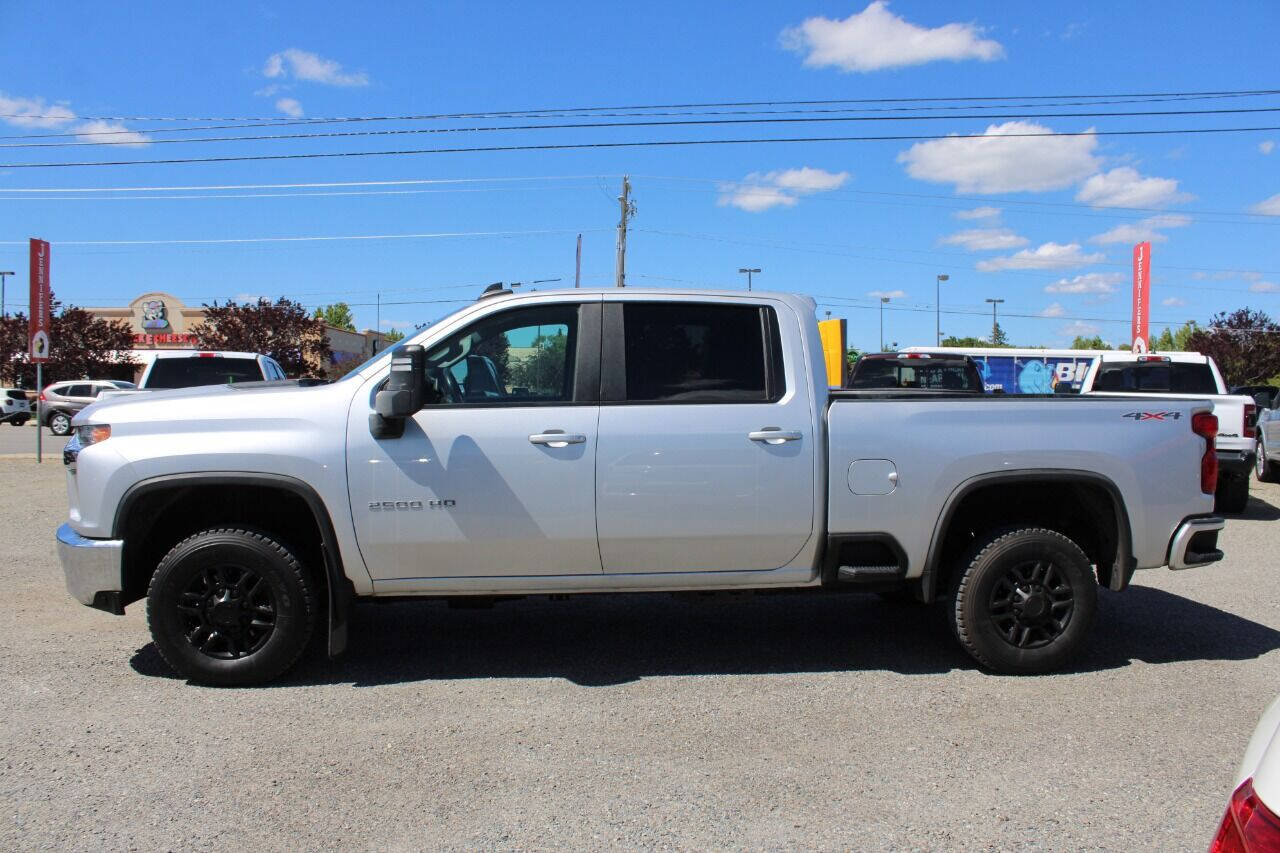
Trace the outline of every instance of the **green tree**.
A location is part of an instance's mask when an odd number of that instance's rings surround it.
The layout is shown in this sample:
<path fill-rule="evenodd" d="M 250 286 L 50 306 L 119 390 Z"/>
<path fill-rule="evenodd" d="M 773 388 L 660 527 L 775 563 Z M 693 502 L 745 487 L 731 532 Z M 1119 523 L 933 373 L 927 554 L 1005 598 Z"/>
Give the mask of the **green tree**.
<path fill-rule="evenodd" d="M 224 303 L 205 304 L 206 319 L 191 330 L 200 348 L 254 352 L 268 355 L 275 359 L 289 376 L 324 376 L 332 361 L 332 352 L 327 338 L 324 320 L 308 315 L 300 303 L 282 297 L 273 302 L 260 298 L 254 303 L 239 304 L 233 300 Z"/>
<path fill-rule="evenodd" d="M 1010 346 L 1006 334 L 998 322 L 993 324 L 993 329 L 990 346 L 995 347 L 1006 347 Z"/>
<path fill-rule="evenodd" d="M 985 339 L 972 336 L 964 337 L 948 336 L 942 340 L 941 346 L 946 347 L 973 348 L 984 348 L 994 346 L 991 342 Z"/>
<path fill-rule="evenodd" d="M 567 338 L 563 333 L 552 336 L 540 336 L 535 338 L 532 344 L 534 351 L 525 358 L 510 362 L 506 373 L 507 381 L 512 387 L 524 387 L 536 394 L 544 394 L 548 392 L 558 392 L 563 388 L 566 364 Z"/>
<path fill-rule="evenodd" d="M 395 329 L 392 329 L 384 333 L 384 336 L 388 342 L 395 343 L 404 339 L 405 335 L 404 333 Z"/>
<path fill-rule="evenodd" d="M 1175 343 L 1173 335 L 1170 329 L 1167 326 L 1161 333 L 1153 338 L 1149 344 L 1151 350 L 1156 352 L 1167 351 L 1171 351 L 1175 349 Z"/>
<path fill-rule="evenodd" d="M 1106 342 L 1098 335 L 1087 337 L 1078 335 L 1073 340 L 1070 349 L 1093 350 L 1108 350 L 1112 348 L 1111 345 Z"/>
<path fill-rule="evenodd" d="M 356 331 L 353 315 L 348 304 L 344 302 L 338 302 L 333 304 L 322 306 L 316 309 L 315 318 L 323 321 L 330 326 L 351 331 Z"/>
<path fill-rule="evenodd" d="M 1246 307 L 1230 313 L 1223 312 L 1215 315 L 1208 330 L 1197 330 L 1188 337 L 1187 349 L 1213 357 L 1228 385 L 1264 384 L 1280 373 L 1280 327 L 1264 312 L 1252 310 Z"/>

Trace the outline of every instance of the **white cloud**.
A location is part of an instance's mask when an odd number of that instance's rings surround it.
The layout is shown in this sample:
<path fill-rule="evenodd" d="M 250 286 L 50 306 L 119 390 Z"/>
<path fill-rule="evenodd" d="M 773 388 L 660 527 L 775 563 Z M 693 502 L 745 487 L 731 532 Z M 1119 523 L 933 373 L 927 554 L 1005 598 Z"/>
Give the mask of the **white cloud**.
<path fill-rule="evenodd" d="M 849 72 L 865 72 L 916 65 L 943 60 L 958 61 L 972 59 L 990 61 L 1002 58 L 1005 51 L 999 42 L 981 37 L 983 29 L 972 23 L 950 23 L 932 29 L 911 23 L 889 11 L 886 0 L 875 0 L 864 9 L 842 20 L 816 16 L 807 19 L 797 26 L 784 29 L 780 37 L 783 47 L 804 55 L 804 65 L 811 67 L 836 67 Z"/>
<path fill-rule="evenodd" d="M 296 80 L 345 87 L 359 87 L 368 85 L 369 79 L 365 72 L 346 72 L 339 62 L 321 57 L 317 54 L 295 48 L 290 48 L 269 56 L 262 69 L 263 76 L 274 79 L 286 79 L 291 77 Z"/>
<path fill-rule="evenodd" d="M 275 103 L 277 110 L 292 118 L 299 118 L 303 116 L 304 112 L 302 106 L 298 100 L 286 97 L 278 99 Z"/>
<path fill-rule="evenodd" d="M 1063 326 L 1059 330 L 1059 336 L 1072 338 L 1077 337 L 1091 337 L 1099 334 L 1100 330 L 1099 326 L 1078 320 Z"/>
<path fill-rule="evenodd" d="M 1115 292 L 1116 286 L 1126 278 L 1122 273 L 1086 273 L 1070 279 L 1065 278 L 1045 286 L 1044 291 L 1048 293 L 1077 294 L 1094 294 L 1109 295 Z"/>
<path fill-rule="evenodd" d="M 1183 306 L 1187 303 L 1183 299 L 1176 297 L 1169 297 L 1162 300 L 1161 304 L 1165 307 L 1178 307 Z"/>
<path fill-rule="evenodd" d="M 1002 228 L 992 229 L 969 229 L 960 231 L 939 239 L 940 244 L 961 246 L 971 251 L 1011 249 L 1026 245 L 1029 241 L 1011 230 Z"/>
<path fill-rule="evenodd" d="M 749 212 L 760 212 L 776 206 L 794 206 L 801 197 L 837 189 L 851 177 L 848 172 L 835 173 L 812 167 L 804 167 L 765 173 L 750 173 L 741 182 L 720 184 L 719 206 L 733 206 Z"/>
<path fill-rule="evenodd" d="M 1053 318 L 1062 316 L 1066 313 L 1064 308 L 1059 302 L 1054 302 L 1040 312 L 1040 316 Z"/>
<path fill-rule="evenodd" d="M 128 130 L 124 125 L 117 122 L 98 120 L 92 120 L 76 125 L 73 129 L 79 140 L 89 142 L 108 143 L 130 147 L 146 147 L 150 142 L 152 138 L 140 132 Z"/>
<path fill-rule="evenodd" d="M 1098 140 L 1091 130 L 1081 137 L 1055 134 L 1050 128 L 1031 122 L 1012 121 L 989 126 L 980 137 L 954 137 L 917 143 L 898 155 L 897 161 L 904 164 L 909 175 L 916 179 L 938 183 L 953 183 L 957 192 L 987 194 L 1061 189 L 1077 182 L 1100 169 L 1100 161 L 1093 155 Z M 1043 136 L 1029 136 L 1025 134 L 1048 134 Z"/>
<path fill-rule="evenodd" d="M 1267 293 L 1280 292 L 1280 285 L 1273 282 L 1265 281 L 1258 281 L 1250 285 L 1249 291 L 1257 293 Z"/>
<path fill-rule="evenodd" d="M 1275 147 L 1276 143 L 1272 140 L 1266 140 L 1259 143 L 1257 147 L 1260 153 L 1267 155 L 1271 154 Z"/>
<path fill-rule="evenodd" d="M 42 98 L 26 98 L 6 95 L 0 91 L 0 120 L 19 127 L 42 128 L 55 128 L 63 126 L 76 119 L 76 114 L 63 104 L 49 104 Z"/>
<path fill-rule="evenodd" d="M 1138 222 L 1121 224 L 1103 233 L 1090 238 L 1091 242 L 1100 244 L 1135 243 L 1146 241 L 1163 242 L 1168 239 L 1160 230 L 1183 227 L 1192 223 L 1191 217 L 1180 214 L 1162 214 L 1144 219 Z"/>
<path fill-rule="evenodd" d="M 1103 253 L 1084 254 L 1079 243 L 1063 244 L 1048 242 L 1034 249 L 1025 249 L 1010 256 L 993 258 L 979 262 L 976 266 L 978 270 L 988 272 L 1015 269 L 1066 269 L 1100 262 L 1106 258 Z"/>
<path fill-rule="evenodd" d="M 963 220 L 970 220 L 994 218 L 999 217 L 1001 209 L 997 207 L 987 206 L 981 206 L 976 208 L 958 211 L 953 215 L 957 218 Z"/>
<path fill-rule="evenodd" d="M 1177 179 L 1145 177 L 1132 167 L 1122 166 L 1094 175 L 1085 181 L 1076 196 L 1077 200 L 1098 207 L 1161 207 L 1171 203 L 1188 200 L 1193 196 L 1179 192 Z"/>
<path fill-rule="evenodd" d="M 1280 192 L 1251 207 L 1250 212 L 1257 214 L 1273 216 L 1280 216 Z"/>
<path fill-rule="evenodd" d="M 867 292 L 867 296 L 875 298 L 885 298 L 894 299 L 905 298 L 907 295 L 905 291 L 899 290 L 885 291 L 876 290 Z"/>

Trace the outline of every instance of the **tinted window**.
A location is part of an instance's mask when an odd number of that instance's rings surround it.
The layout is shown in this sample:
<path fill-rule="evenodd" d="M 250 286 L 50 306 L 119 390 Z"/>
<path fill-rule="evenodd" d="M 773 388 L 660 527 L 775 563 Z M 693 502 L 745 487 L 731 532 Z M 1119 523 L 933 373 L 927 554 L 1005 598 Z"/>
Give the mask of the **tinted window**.
<path fill-rule="evenodd" d="M 136 388 L 133 382 L 113 380 L 109 383 L 117 389 L 132 389 Z"/>
<path fill-rule="evenodd" d="M 983 392 L 982 380 L 976 368 L 964 361 L 927 359 L 892 359 L 864 358 L 857 363 L 850 381 L 850 388 L 918 388 Z"/>
<path fill-rule="evenodd" d="M 60 392 L 66 396 L 75 397 L 90 397 L 94 395 L 94 390 L 92 386 L 85 384 L 78 384 L 69 386 L 67 390 Z"/>
<path fill-rule="evenodd" d="M 440 395 L 440 404 L 451 405 L 504 403 L 513 405 L 552 402 L 567 402 L 573 399 L 574 363 L 578 325 L 578 305 L 567 304 L 508 311 L 489 317 L 453 336 L 427 352 L 427 377 Z"/>
<path fill-rule="evenodd" d="M 767 402 L 768 396 L 766 377 L 766 343 L 761 309 L 747 306 L 728 306 L 685 303 L 632 303 L 624 305 L 626 400 L 644 402 Z"/>
<path fill-rule="evenodd" d="M 1161 362 L 1134 363 L 1130 362 L 1104 362 L 1100 367 L 1094 383 L 1094 390 L 1139 393 L 1217 394 L 1217 387 L 1208 364 Z"/>
<path fill-rule="evenodd" d="M 146 387 L 156 389 L 167 389 L 257 381 L 261 381 L 263 377 L 255 359 L 215 357 L 189 357 L 156 359 Z"/>

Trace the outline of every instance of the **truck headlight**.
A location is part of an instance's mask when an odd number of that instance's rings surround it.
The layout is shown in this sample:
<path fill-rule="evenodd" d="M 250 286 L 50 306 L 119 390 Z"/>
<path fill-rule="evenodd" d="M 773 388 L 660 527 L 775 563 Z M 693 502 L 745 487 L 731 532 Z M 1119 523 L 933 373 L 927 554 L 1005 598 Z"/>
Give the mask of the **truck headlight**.
<path fill-rule="evenodd" d="M 76 437 L 79 444 L 82 448 L 107 440 L 111 435 L 111 429 L 110 425 L 104 424 L 89 424 L 76 427 Z"/>

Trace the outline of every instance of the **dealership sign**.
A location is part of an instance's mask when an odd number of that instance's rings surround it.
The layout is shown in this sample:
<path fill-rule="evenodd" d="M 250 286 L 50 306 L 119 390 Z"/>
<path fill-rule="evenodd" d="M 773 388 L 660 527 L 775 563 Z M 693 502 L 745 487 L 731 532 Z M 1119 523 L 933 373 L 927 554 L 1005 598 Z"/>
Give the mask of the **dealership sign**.
<path fill-rule="evenodd" d="M 1148 352 L 1149 332 L 1150 275 L 1151 242 L 1142 242 L 1133 247 L 1133 291 L 1132 314 L 1132 351 L 1136 353 Z"/>
<path fill-rule="evenodd" d="M 42 363 L 48 360 L 50 349 L 50 249 L 48 241 L 31 238 L 30 243 L 30 293 L 29 316 L 29 352 L 32 362 Z"/>

